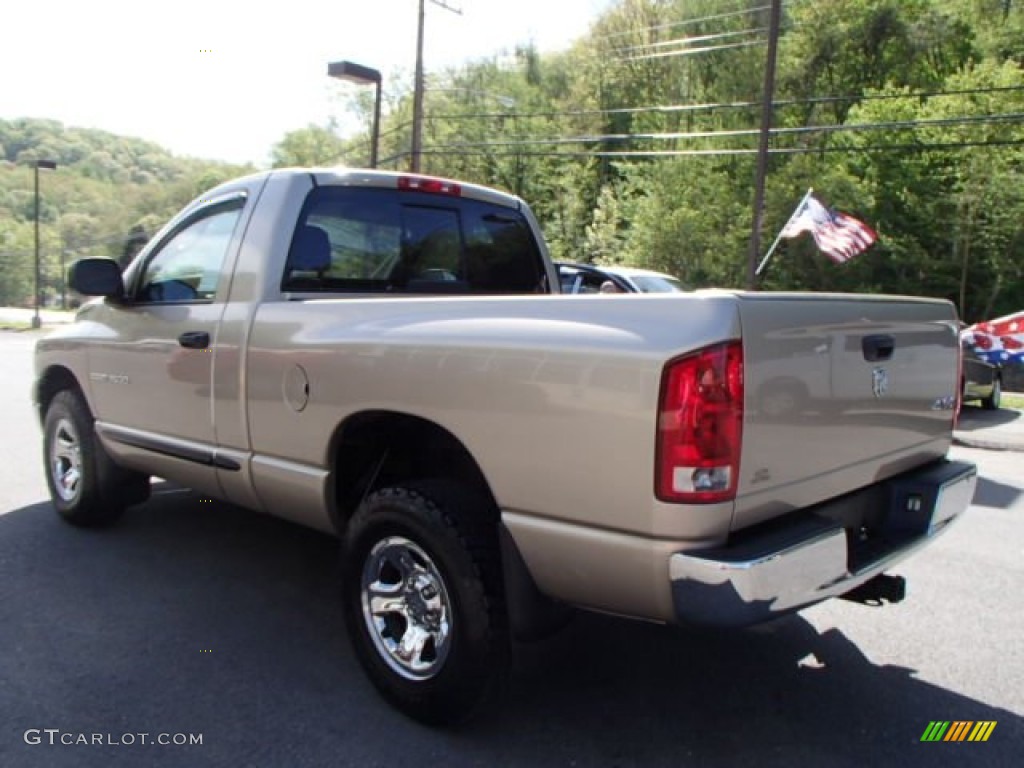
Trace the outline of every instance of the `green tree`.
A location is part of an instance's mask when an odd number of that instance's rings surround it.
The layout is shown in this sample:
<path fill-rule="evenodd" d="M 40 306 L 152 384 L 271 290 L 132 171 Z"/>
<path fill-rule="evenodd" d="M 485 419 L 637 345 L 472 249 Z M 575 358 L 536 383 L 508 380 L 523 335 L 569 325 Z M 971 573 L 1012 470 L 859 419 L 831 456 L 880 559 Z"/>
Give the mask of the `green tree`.
<path fill-rule="evenodd" d="M 621 263 L 624 259 L 621 230 L 623 223 L 621 216 L 619 203 L 615 191 L 611 185 L 605 185 L 599 193 L 597 205 L 594 210 L 590 224 L 586 226 L 583 248 L 586 261 L 599 264 L 613 265 Z"/>
<path fill-rule="evenodd" d="M 305 128 L 290 132 L 272 148 L 272 163 L 274 167 L 291 167 L 324 166 L 336 164 L 345 153 L 345 142 L 337 136 L 331 126 L 323 127 L 310 124 Z"/>
<path fill-rule="evenodd" d="M 0 301 L 20 303 L 30 301 L 34 276 L 34 203 L 32 162 L 39 157 L 58 161 L 58 169 L 40 175 L 40 190 L 44 287 L 52 298 L 61 285 L 59 264 L 61 250 L 71 259 L 84 255 L 122 256 L 125 241 L 134 223 L 153 232 L 190 200 L 215 183 L 253 171 L 250 166 L 240 166 L 176 157 L 153 143 L 96 130 L 70 127 L 53 120 L 22 119 L 0 122 L 0 239 Z"/>

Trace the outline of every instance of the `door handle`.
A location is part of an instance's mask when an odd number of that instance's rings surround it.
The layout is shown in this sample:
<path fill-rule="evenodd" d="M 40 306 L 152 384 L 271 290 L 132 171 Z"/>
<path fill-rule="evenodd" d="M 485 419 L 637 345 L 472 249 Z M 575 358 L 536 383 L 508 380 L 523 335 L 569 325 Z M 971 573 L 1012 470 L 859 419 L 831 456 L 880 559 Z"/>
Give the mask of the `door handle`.
<path fill-rule="evenodd" d="M 865 360 L 869 362 L 876 362 L 888 360 L 892 357 L 895 347 L 895 340 L 893 336 L 887 335 L 873 335 L 862 338 L 862 351 Z"/>
<path fill-rule="evenodd" d="M 204 349 L 208 348 L 210 341 L 209 333 L 202 331 L 190 331 L 181 334 L 178 338 L 179 345 L 185 348 L 194 349 Z"/>

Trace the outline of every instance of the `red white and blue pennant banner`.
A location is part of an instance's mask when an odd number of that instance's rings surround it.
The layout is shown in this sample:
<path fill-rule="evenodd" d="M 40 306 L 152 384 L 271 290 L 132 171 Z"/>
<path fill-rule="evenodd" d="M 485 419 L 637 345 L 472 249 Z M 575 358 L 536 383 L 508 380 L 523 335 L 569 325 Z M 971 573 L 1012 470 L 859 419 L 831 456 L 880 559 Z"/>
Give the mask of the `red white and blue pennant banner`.
<path fill-rule="evenodd" d="M 992 320 L 975 324 L 964 329 L 961 333 L 962 338 L 973 348 L 978 355 L 992 363 L 1005 365 L 1011 363 L 1024 364 L 1024 311 Z"/>

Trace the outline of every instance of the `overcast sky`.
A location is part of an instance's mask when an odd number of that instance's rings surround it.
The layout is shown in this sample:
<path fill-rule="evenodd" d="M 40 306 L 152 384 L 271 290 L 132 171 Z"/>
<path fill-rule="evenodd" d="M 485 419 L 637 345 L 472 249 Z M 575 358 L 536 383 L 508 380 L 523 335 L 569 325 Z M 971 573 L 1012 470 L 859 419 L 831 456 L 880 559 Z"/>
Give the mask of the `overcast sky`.
<path fill-rule="evenodd" d="M 335 118 L 344 123 L 344 100 L 337 97 L 339 90 L 359 87 L 330 81 L 325 74 L 328 60 L 348 59 L 380 70 L 386 75 L 413 70 L 418 0 L 247 0 L 177 0 L 170 2 L 107 0 L 11 0 L 0 14 L 0 118 L 32 117 L 57 119 L 68 125 L 97 128 L 156 141 L 177 154 L 266 165 L 270 147 L 288 131 Z M 427 71 L 486 56 L 531 40 L 543 51 L 563 49 L 583 34 L 611 0 L 449 0 L 448 4 L 463 8 L 461 17 L 427 1 L 425 57 Z"/>

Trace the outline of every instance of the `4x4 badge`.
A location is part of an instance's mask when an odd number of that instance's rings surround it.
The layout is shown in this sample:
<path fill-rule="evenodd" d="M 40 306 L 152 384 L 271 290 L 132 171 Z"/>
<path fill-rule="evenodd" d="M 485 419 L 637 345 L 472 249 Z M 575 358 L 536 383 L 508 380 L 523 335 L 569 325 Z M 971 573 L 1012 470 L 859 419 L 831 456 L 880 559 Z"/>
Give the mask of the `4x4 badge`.
<path fill-rule="evenodd" d="M 886 369 L 879 367 L 872 370 L 872 390 L 875 397 L 880 398 L 887 394 L 889 385 L 889 378 Z"/>

